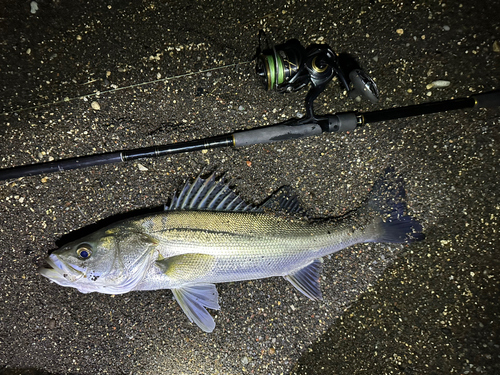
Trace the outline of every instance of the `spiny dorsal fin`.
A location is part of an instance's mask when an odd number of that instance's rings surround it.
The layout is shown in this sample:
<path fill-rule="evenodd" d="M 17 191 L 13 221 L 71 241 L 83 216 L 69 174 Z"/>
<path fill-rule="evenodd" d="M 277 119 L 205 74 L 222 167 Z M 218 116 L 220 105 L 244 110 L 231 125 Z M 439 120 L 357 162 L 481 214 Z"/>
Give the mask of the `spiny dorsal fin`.
<path fill-rule="evenodd" d="M 199 210 L 244 212 L 245 211 L 261 211 L 257 208 L 248 204 L 225 183 L 223 179 L 215 182 L 215 174 L 213 174 L 205 180 L 199 177 L 191 184 L 187 182 L 182 190 L 178 195 L 174 193 L 169 206 L 165 205 L 165 210 Z"/>

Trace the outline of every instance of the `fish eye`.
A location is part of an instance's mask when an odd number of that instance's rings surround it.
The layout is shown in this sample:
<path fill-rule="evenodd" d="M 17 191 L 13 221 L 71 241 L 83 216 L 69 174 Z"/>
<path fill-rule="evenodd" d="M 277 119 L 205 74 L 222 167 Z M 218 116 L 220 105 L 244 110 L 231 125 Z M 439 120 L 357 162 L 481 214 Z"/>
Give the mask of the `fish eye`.
<path fill-rule="evenodd" d="M 77 254 L 80 258 L 85 260 L 86 259 L 90 258 L 90 257 L 92 253 L 92 249 L 90 245 L 86 244 L 82 244 L 80 245 L 79 245 L 76 251 Z"/>

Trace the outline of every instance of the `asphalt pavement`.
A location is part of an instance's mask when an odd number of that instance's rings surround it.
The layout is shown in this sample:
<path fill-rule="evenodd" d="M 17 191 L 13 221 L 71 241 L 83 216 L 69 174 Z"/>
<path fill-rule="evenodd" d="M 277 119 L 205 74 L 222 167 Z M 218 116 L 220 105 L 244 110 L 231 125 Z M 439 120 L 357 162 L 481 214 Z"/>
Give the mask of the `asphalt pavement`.
<path fill-rule="evenodd" d="M 500 374 L 499 288 L 500 284 L 499 197 L 499 108 L 460 110 L 370 124 L 353 131 L 241 148 L 222 148 L 1 181 L 0 189 L 0 374 Z M 187 141 L 277 123 L 304 115 L 305 90 L 288 94 L 265 91 L 253 68 L 260 29 L 277 44 L 295 38 L 305 45 L 327 43 L 335 52 L 351 54 L 380 87 L 380 102 L 354 101 L 335 79 L 315 102 L 316 113 L 361 112 L 464 97 L 500 88 L 500 3 L 492 1 L 281 1 L 81 1 L 47 0 L 20 2 L 5 0 L 0 8 L 0 169 L 71 157 Z M 405 182 L 410 213 L 422 222 L 427 239 L 410 245 L 366 244 L 353 246 L 325 259 L 321 280 L 324 302 L 309 301 L 284 280 L 278 278 L 218 285 L 221 311 L 212 311 L 217 326 L 210 335 L 190 323 L 168 290 L 129 293 L 123 295 L 85 294 L 53 284 L 36 272 L 49 252 L 72 233 L 109 217 L 167 203 L 172 193 L 197 176 L 218 172 L 249 203 L 258 204 L 281 186 L 290 185 L 298 194 L 309 215 L 320 218 L 338 216 L 359 206 L 383 171 L 391 165 Z"/>

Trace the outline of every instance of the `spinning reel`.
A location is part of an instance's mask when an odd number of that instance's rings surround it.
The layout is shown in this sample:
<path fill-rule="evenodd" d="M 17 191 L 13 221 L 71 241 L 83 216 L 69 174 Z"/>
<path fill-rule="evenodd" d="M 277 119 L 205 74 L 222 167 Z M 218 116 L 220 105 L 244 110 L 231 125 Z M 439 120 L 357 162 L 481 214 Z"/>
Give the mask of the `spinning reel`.
<path fill-rule="evenodd" d="M 267 90 L 276 90 L 284 93 L 297 91 L 311 83 L 306 99 L 306 116 L 301 119 L 291 119 L 281 123 L 195 140 L 148 147 L 97 154 L 0 169 L 0 181 L 28 176 L 50 173 L 152 157 L 224 147 L 238 147 L 297 139 L 326 133 L 351 131 L 365 124 L 464 108 L 484 108 L 500 106 L 500 90 L 477 94 L 467 98 L 460 98 L 443 101 L 362 113 L 350 112 L 331 114 L 315 117 L 313 110 L 313 102 L 336 75 L 341 86 L 348 91 L 351 98 L 361 97 L 374 103 L 378 101 L 379 92 L 375 83 L 359 66 L 351 56 L 344 54 L 337 56 L 328 45 L 311 45 L 306 49 L 295 39 L 280 45 L 269 47 L 261 53 L 260 45 L 258 50 L 256 70 Z"/>
<path fill-rule="evenodd" d="M 306 119 L 314 118 L 313 102 L 326 87 L 335 75 L 340 83 L 341 87 L 348 91 L 350 98 L 361 97 L 375 104 L 379 98 L 379 91 L 373 79 L 362 70 L 352 57 L 345 55 L 337 56 L 329 46 L 317 44 L 304 48 L 296 38 L 279 45 L 270 47 L 268 42 L 265 50 L 261 50 L 263 31 L 259 35 L 260 42 L 257 54 L 256 72 L 261 78 L 266 90 L 274 90 L 284 93 L 298 91 L 310 83 L 311 87 L 306 97 Z"/>

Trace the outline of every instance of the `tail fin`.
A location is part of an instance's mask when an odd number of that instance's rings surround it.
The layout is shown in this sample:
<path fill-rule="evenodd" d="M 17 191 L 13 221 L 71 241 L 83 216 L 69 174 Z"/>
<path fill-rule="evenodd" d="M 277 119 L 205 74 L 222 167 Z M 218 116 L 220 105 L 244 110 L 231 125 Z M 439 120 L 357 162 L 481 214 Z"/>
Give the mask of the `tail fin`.
<path fill-rule="evenodd" d="M 420 223 L 405 213 L 406 209 L 405 198 L 405 191 L 402 180 L 394 175 L 393 168 L 388 168 L 384 177 L 375 184 L 372 190 L 371 195 L 368 201 L 368 209 L 376 214 L 381 220 L 375 223 L 377 227 L 372 242 L 399 243 L 408 243 L 422 240 L 426 237 L 422 232 L 422 227 Z"/>

